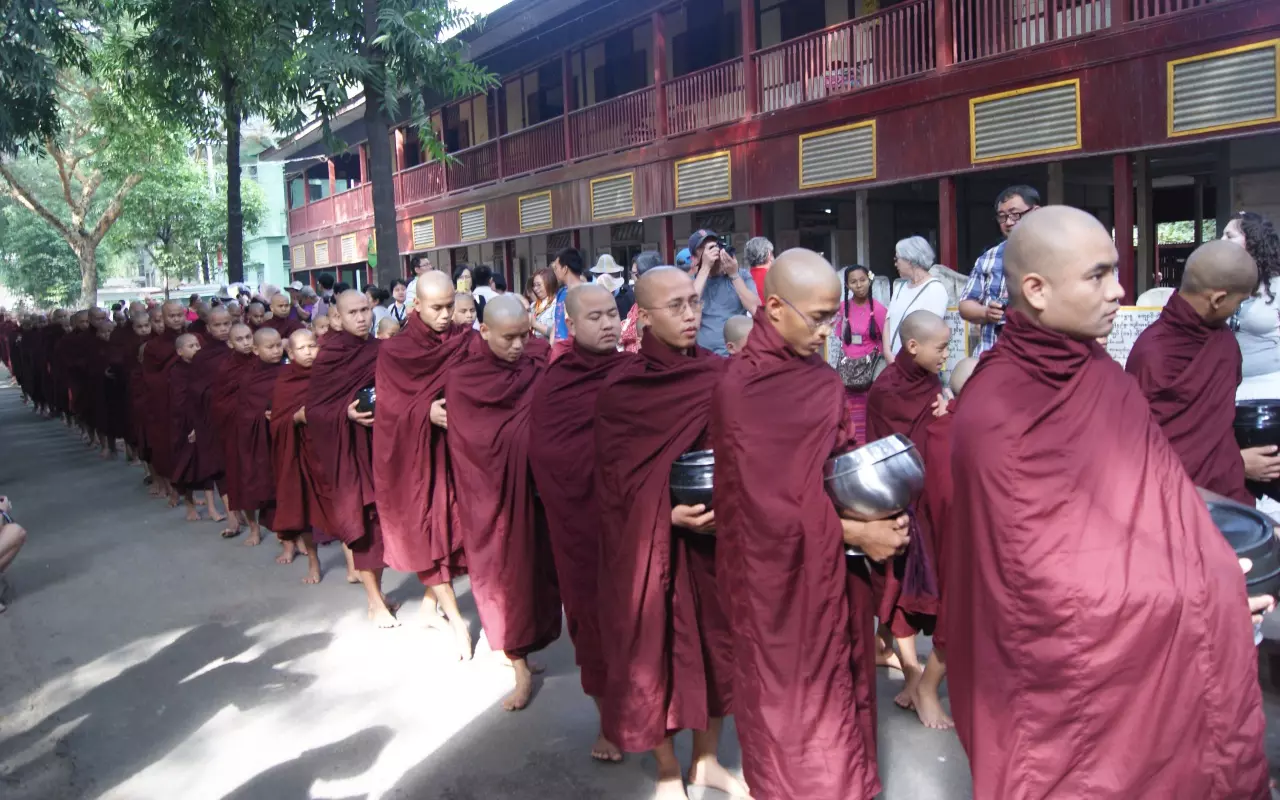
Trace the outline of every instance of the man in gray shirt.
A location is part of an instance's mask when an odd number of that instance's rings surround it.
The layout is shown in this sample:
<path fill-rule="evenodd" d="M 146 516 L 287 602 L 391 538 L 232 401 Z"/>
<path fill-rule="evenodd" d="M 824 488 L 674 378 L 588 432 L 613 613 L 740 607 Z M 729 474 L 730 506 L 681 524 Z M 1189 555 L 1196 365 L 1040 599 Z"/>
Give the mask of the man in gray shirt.
<path fill-rule="evenodd" d="M 688 245 L 692 257 L 690 269 L 702 299 L 702 321 L 697 337 L 698 344 L 723 356 L 729 356 L 723 334 L 724 323 L 731 317 L 737 315 L 753 315 L 760 302 L 756 286 L 749 270 L 738 266 L 737 261 L 720 247 L 719 237 L 712 231 L 702 229 L 691 235 Z"/>

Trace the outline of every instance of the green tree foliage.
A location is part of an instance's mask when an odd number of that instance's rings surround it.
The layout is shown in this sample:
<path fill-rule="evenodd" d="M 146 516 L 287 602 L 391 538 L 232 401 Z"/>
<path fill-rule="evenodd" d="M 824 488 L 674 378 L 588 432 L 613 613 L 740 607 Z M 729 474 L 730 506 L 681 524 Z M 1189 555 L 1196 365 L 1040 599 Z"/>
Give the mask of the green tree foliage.
<path fill-rule="evenodd" d="M 0 200 L 0 282 L 12 293 L 31 300 L 38 308 L 68 305 L 78 297 L 80 292 L 80 275 L 77 257 L 67 244 L 49 224 L 12 202 Z"/>
<path fill-rule="evenodd" d="M 62 70 L 87 70 L 86 48 L 83 33 L 89 27 L 83 21 L 83 10 L 70 3 L 60 3 L 53 0 L 0 0 L 4 24 L 0 31 L 0 153 L 12 154 L 20 150 L 32 150 L 60 132 L 62 120 L 57 103 L 58 74 Z"/>

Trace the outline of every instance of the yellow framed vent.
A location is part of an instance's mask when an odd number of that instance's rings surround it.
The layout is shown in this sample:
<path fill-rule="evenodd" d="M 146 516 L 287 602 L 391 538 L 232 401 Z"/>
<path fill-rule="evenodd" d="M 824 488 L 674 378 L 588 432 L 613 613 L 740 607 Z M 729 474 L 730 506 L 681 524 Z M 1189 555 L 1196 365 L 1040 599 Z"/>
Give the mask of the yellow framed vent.
<path fill-rule="evenodd" d="M 519 228 L 521 232 L 531 232 L 549 229 L 553 227 L 553 220 L 552 199 L 550 190 L 518 197 Z"/>
<path fill-rule="evenodd" d="M 1280 122 L 1280 85 L 1276 79 L 1280 70 L 1280 38 L 1170 61 L 1167 65 L 1167 131 L 1169 138 Z"/>
<path fill-rule="evenodd" d="M 293 270 L 305 269 L 306 265 L 306 249 L 304 245 L 294 245 L 291 251 L 291 260 L 290 269 Z"/>
<path fill-rule="evenodd" d="M 876 145 L 877 128 L 875 119 L 799 135 L 798 158 L 799 188 L 806 189 L 875 179 L 877 174 Z"/>
<path fill-rule="evenodd" d="M 970 98 L 970 128 L 971 162 L 977 164 L 1017 158 L 1026 158 L 1081 149 L 1082 145 L 1079 78 Z"/>
<path fill-rule="evenodd" d="M 729 201 L 732 197 L 731 154 L 728 150 L 677 160 L 674 165 L 675 203 L 677 207 L 682 207 Z"/>
<path fill-rule="evenodd" d="M 411 231 L 412 249 L 417 250 L 432 249 L 436 248 L 436 237 L 434 216 L 427 216 L 411 220 Z"/>
<path fill-rule="evenodd" d="M 320 267 L 329 265 L 329 241 L 326 239 L 316 241 L 313 245 L 313 251 L 315 266 Z"/>
<path fill-rule="evenodd" d="M 341 237 L 340 242 L 340 251 L 341 263 L 347 264 L 357 262 L 357 243 L 355 234 L 348 234 Z"/>
<path fill-rule="evenodd" d="M 465 242 L 483 240 L 487 235 L 486 205 L 479 205 L 461 209 L 459 212 L 460 232 L 461 241 Z"/>
<path fill-rule="evenodd" d="M 598 220 L 631 217 L 635 216 L 634 171 L 591 179 L 590 184 L 590 193 L 592 220 Z"/>

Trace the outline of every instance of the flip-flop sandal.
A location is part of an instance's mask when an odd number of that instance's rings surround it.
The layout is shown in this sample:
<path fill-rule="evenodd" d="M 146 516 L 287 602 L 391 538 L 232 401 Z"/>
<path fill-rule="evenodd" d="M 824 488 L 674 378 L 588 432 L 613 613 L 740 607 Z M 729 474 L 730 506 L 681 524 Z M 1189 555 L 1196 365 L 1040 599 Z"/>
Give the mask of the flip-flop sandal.
<path fill-rule="evenodd" d="M 235 538 L 242 534 L 242 529 L 236 528 L 238 529 L 225 529 L 220 533 L 220 537 L 226 539 Z"/>

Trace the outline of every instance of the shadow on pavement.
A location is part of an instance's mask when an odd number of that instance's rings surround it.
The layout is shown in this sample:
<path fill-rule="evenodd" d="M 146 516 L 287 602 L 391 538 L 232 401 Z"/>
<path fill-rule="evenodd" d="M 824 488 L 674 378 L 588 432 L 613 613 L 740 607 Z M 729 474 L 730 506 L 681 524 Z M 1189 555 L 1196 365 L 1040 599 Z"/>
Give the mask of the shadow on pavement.
<path fill-rule="evenodd" d="M 339 780 L 356 777 L 368 771 L 395 734 L 389 727 L 375 726 L 358 732 L 340 741 L 306 751 L 296 758 L 261 773 L 227 796 L 222 800 L 305 800 L 312 797 L 311 787 L 318 780 Z M 361 794 L 334 800 L 365 800 L 368 794 Z"/>

